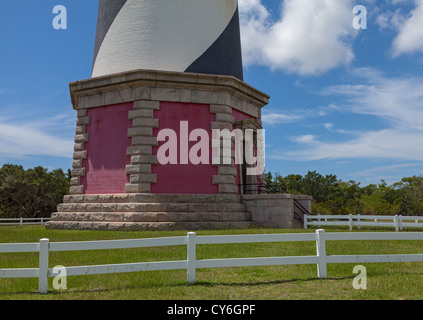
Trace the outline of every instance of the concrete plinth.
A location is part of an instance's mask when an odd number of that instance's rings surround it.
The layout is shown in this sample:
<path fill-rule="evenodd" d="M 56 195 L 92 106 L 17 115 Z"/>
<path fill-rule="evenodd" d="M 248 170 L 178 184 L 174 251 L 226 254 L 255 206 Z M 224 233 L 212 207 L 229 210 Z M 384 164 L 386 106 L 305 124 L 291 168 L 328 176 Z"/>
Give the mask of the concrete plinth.
<path fill-rule="evenodd" d="M 279 194 L 257 194 L 253 195 L 242 195 L 242 201 L 246 206 L 247 211 L 251 213 L 253 222 L 260 226 L 274 228 L 302 228 L 303 226 L 301 219 L 301 212 L 296 213 L 295 206 L 295 200 L 311 214 L 311 205 L 312 197 L 303 195 Z"/>

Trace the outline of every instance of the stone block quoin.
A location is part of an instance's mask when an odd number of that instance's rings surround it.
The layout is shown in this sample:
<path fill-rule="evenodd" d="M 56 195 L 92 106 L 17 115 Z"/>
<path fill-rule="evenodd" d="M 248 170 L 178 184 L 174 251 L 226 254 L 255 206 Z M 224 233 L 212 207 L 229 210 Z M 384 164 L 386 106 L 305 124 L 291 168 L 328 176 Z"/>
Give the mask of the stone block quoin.
<path fill-rule="evenodd" d="M 88 109 L 77 109 L 77 115 L 76 128 L 74 142 L 74 149 L 72 166 L 72 170 L 70 192 L 71 195 L 82 194 L 84 193 L 84 188 L 81 184 L 81 177 L 85 175 L 85 169 L 83 166 L 83 160 L 87 159 L 87 152 L 85 149 L 85 143 L 89 141 L 89 136 L 86 132 L 86 126 L 90 124 L 91 119 L 88 115 Z"/>

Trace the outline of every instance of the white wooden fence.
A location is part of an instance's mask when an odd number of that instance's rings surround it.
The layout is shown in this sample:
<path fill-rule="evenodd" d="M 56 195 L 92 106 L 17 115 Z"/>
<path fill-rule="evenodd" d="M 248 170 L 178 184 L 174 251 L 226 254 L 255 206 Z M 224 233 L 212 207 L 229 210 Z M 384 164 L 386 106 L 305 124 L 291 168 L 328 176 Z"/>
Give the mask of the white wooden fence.
<path fill-rule="evenodd" d="M 399 215 L 391 216 L 369 215 L 353 215 L 304 215 L 304 228 L 306 229 L 310 226 L 315 226 L 319 227 L 326 226 L 349 226 L 349 230 L 352 231 L 354 226 L 360 229 L 360 226 L 385 227 L 391 227 L 395 228 L 395 231 L 402 231 L 404 227 L 423 228 L 423 216 L 403 216 Z"/>
<path fill-rule="evenodd" d="M 48 277 L 56 276 L 54 268 L 49 268 L 49 253 L 57 251 L 72 251 L 114 249 L 170 246 L 187 245 L 187 260 L 156 262 L 79 266 L 66 267 L 66 276 L 119 273 L 162 270 L 187 270 L 187 282 L 194 285 L 196 277 L 196 269 L 207 268 L 254 266 L 316 264 L 319 278 L 327 278 L 327 263 L 365 263 L 388 262 L 423 262 L 423 254 L 379 255 L 326 255 L 326 241 L 367 240 L 423 240 L 423 233 L 368 232 L 342 233 L 327 233 L 319 229 L 315 233 L 293 234 L 228 235 L 220 236 L 198 236 L 194 233 L 188 233 L 187 236 L 149 239 L 120 240 L 74 242 L 49 242 L 49 239 L 42 239 L 37 243 L 0 244 L 0 253 L 21 252 L 39 252 L 39 268 L 5 269 L 0 269 L 0 278 L 39 278 L 39 293 L 48 293 Z M 197 260 L 196 255 L 196 245 L 217 244 L 242 243 L 300 242 L 303 241 L 316 241 L 316 255 L 308 256 L 219 259 L 207 259 Z"/>
<path fill-rule="evenodd" d="M 0 218 L 0 225 L 43 225 L 48 221 L 52 219 L 50 218 L 24 218 L 20 217 L 22 218 Z"/>

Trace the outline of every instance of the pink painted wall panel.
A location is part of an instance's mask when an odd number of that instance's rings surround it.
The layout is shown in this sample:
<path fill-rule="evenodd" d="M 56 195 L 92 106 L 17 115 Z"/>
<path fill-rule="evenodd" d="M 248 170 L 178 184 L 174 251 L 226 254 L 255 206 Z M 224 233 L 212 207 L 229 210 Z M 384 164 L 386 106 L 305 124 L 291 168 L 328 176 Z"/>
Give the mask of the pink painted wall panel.
<path fill-rule="evenodd" d="M 131 145 L 131 138 L 127 138 L 127 131 L 132 125 L 132 120 L 128 120 L 128 112 L 133 109 L 133 103 L 122 104 L 88 109 L 88 115 L 91 120 L 90 125 L 86 126 L 86 131 L 89 135 L 89 141 L 85 143 L 85 150 L 87 150 L 88 158 L 82 162 L 86 172 L 86 176 L 81 178 L 81 184 L 84 185 L 85 194 L 104 194 L 125 193 L 125 184 L 129 183 L 129 175 L 126 174 L 126 165 L 130 165 L 130 157 L 126 155 L 126 148 Z"/>
<path fill-rule="evenodd" d="M 177 133 L 178 139 L 177 145 L 178 155 L 178 164 L 168 164 L 164 165 L 160 164 L 152 166 L 152 173 L 157 175 L 157 184 L 151 184 L 151 193 L 190 194 L 218 194 L 218 186 L 212 183 L 212 177 L 218 173 L 217 167 L 211 165 L 211 158 L 212 154 L 211 147 L 211 137 L 210 122 L 215 120 L 215 115 L 210 113 L 210 106 L 205 104 L 174 103 L 172 102 L 161 102 L 160 106 L 160 110 L 155 111 L 154 117 L 159 119 L 159 128 L 153 131 L 154 136 L 158 135 L 159 130 L 166 129 L 172 129 Z M 210 137 L 209 144 L 209 164 L 193 164 L 189 160 L 187 164 L 181 164 L 180 157 L 181 147 L 180 136 L 180 125 L 181 121 L 188 121 L 188 133 L 195 129 L 203 129 L 207 131 Z M 157 155 L 159 148 L 167 141 L 159 142 L 159 147 L 153 147 L 153 155 Z M 198 142 L 192 141 L 188 143 L 188 150 Z"/>

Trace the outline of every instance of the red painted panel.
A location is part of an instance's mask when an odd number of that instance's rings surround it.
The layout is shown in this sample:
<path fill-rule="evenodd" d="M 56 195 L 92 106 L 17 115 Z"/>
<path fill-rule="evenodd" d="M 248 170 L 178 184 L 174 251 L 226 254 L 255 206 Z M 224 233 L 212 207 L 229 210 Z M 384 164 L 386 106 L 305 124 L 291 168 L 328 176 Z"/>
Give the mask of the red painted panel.
<path fill-rule="evenodd" d="M 249 119 L 255 119 L 255 117 L 254 117 L 242 112 L 235 109 L 232 109 L 232 116 L 234 116 L 235 120 L 235 122 L 238 121 Z"/>
<path fill-rule="evenodd" d="M 130 157 L 126 155 L 126 148 L 131 145 L 131 138 L 127 138 L 127 131 L 132 125 L 132 120 L 128 120 L 128 112 L 133 109 L 133 103 L 123 104 L 93 108 L 88 110 L 88 115 L 91 119 L 90 125 L 86 126 L 86 131 L 89 135 L 89 140 L 85 145 L 85 150 L 87 150 L 88 158 L 82 162 L 86 172 L 86 176 L 81 178 L 81 184 L 84 185 L 85 194 L 104 194 L 125 193 L 125 184 L 129 183 L 129 175 L 126 174 L 126 165 L 130 164 Z"/>
<path fill-rule="evenodd" d="M 218 173 L 217 167 L 211 166 L 211 137 L 210 122 L 215 120 L 215 115 L 210 113 L 210 106 L 203 104 L 161 102 L 160 106 L 160 110 L 155 111 L 155 118 L 158 118 L 160 127 L 153 130 L 156 137 L 161 129 L 171 129 L 175 131 L 178 137 L 177 145 L 178 155 L 178 164 L 152 165 L 152 173 L 157 175 L 157 184 L 152 184 L 150 192 L 155 193 L 186 194 L 218 194 L 218 186 L 212 184 L 212 177 Z M 188 121 L 188 132 L 197 129 L 204 129 L 208 134 L 210 138 L 209 143 L 209 164 L 193 164 L 188 158 L 188 164 L 182 164 L 180 159 L 181 153 L 181 139 L 180 125 L 181 121 Z M 153 155 L 157 155 L 159 149 L 167 141 L 159 142 L 159 147 L 153 147 Z M 188 151 L 198 142 L 194 142 L 188 142 Z"/>

